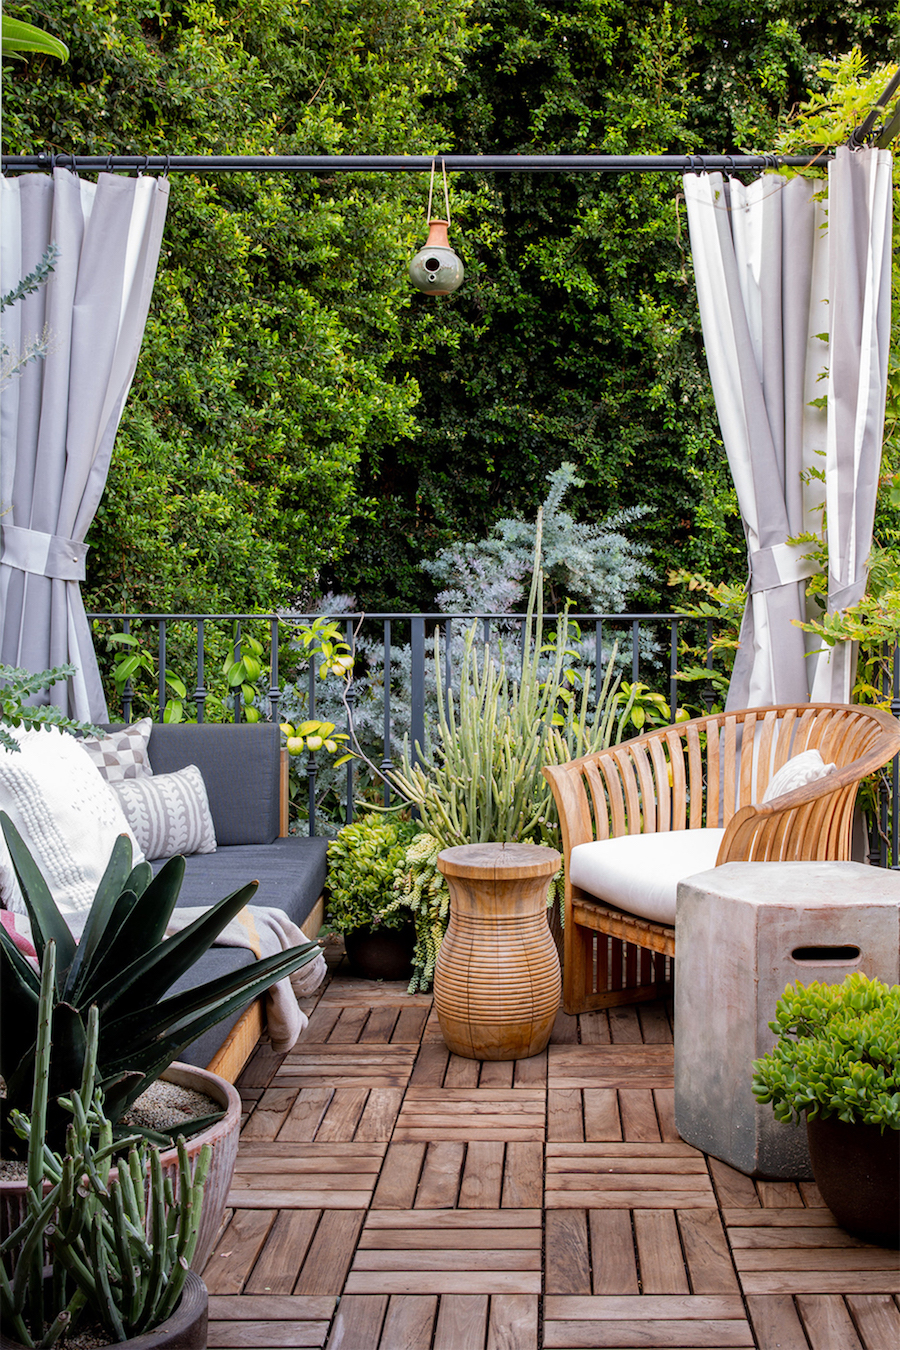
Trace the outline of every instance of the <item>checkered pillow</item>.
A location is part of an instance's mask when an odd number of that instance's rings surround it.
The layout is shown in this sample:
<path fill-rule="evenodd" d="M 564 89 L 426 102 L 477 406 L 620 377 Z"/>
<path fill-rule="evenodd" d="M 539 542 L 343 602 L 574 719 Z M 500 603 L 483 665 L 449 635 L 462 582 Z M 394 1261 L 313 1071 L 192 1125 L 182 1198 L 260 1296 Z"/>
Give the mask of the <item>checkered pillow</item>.
<path fill-rule="evenodd" d="M 82 744 L 107 782 L 119 782 L 153 775 L 147 749 L 153 721 L 148 717 L 122 730 L 97 737 L 85 737 Z"/>

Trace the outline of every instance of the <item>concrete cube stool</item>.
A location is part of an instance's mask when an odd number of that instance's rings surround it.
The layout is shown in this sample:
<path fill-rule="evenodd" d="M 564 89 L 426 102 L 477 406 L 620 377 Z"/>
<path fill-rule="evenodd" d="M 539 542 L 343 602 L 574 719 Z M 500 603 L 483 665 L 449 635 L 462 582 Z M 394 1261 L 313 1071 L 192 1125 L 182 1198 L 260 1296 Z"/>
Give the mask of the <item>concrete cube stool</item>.
<path fill-rule="evenodd" d="M 787 983 L 818 981 L 834 984 L 856 970 L 894 985 L 900 978 L 900 874 L 854 862 L 732 862 L 686 879 L 678 885 L 675 953 L 675 1123 L 681 1138 L 748 1175 L 792 1180 L 812 1176 L 804 1126 L 778 1123 L 770 1105 L 758 1106 L 751 1090 L 753 1060 L 771 1050 L 776 1037 L 768 1026 Z"/>

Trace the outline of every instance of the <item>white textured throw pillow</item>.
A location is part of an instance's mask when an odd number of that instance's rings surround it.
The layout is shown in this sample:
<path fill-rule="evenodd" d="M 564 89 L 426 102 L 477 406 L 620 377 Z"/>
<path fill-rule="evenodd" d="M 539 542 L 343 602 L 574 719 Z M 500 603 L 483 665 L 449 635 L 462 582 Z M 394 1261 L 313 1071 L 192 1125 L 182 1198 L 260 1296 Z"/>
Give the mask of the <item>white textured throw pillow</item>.
<path fill-rule="evenodd" d="M 813 749 L 801 753 L 789 759 L 773 777 L 765 790 L 762 801 L 768 802 L 795 789 L 821 779 L 836 769 L 835 763 L 825 764 L 819 750 Z"/>
<path fill-rule="evenodd" d="M 210 853 L 216 851 L 216 838 L 204 782 L 199 769 L 192 764 L 177 772 L 125 780 L 109 785 L 118 797 L 130 824 L 148 859 L 168 858 L 177 854 Z"/>
<path fill-rule="evenodd" d="M 32 854 L 61 912 L 66 916 L 88 911 L 118 835 L 129 835 L 135 864 L 144 857 L 112 790 L 77 739 L 55 727 L 37 730 L 9 729 L 20 745 L 18 753 L 0 747 L 0 809 L 9 815 Z M 0 832 L 0 899 L 8 909 L 24 914 L 25 907 L 4 838 Z"/>
<path fill-rule="evenodd" d="M 82 744 L 105 779 L 111 782 L 153 775 L 148 753 L 148 743 L 152 729 L 152 719 L 147 717 L 119 731 L 108 733 L 99 737 L 87 736 L 83 738 Z"/>

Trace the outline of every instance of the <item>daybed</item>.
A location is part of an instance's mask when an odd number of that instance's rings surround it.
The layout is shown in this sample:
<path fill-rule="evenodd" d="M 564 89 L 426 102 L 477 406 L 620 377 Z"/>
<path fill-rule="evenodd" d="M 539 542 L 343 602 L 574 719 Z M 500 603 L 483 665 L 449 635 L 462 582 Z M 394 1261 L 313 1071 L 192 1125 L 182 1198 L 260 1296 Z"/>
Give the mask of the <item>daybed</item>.
<path fill-rule="evenodd" d="M 173 994 L 253 964 L 258 957 L 300 943 L 299 931 L 314 940 L 321 925 L 327 841 L 287 834 L 287 758 L 278 724 L 153 724 L 148 717 L 130 727 L 106 727 L 104 735 L 77 740 L 55 728 L 17 732 L 18 751 L 0 747 L 0 804 L 24 839 L 73 932 L 87 914 L 118 835 L 130 833 L 134 858 L 143 854 L 157 871 L 172 854 L 186 855 L 186 872 L 170 931 L 198 916 L 178 911 L 210 906 L 254 880 L 259 882 L 250 913 L 236 916 L 219 940 L 170 990 Z M 182 1052 L 179 1058 L 233 1080 L 261 1036 L 266 1004 L 272 1016 L 273 1040 L 288 1046 L 298 1032 L 298 1011 L 289 986 L 281 981 L 267 994 L 206 1032 Z M 0 897 L 3 907 L 24 914 L 24 904 L 4 841 L 0 836 Z M 314 982 L 322 961 L 304 968 L 306 984 Z"/>
<path fill-rule="evenodd" d="M 216 852 L 188 855 L 179 906 L 211 905 L 253 879 L 260 883 L 253 903 L 281 908 L 313 940 L 324 918 L 322 895 L 326 866 L 326 839 L 288 834 L 288 764 L 277 724 L 153 724 L 147 748 L 154 775 L 169 774 L 194 763 L 203 777 L 216 834 Z M 233 1081 L 252 1051 L 264 1027 L 263 1000 L 257 999 L 243 1012 L 213 1027 L 179 1056 L 183 1061 L 208 1068 Z M 246 948 L 212 947 L 190 973 L 172 986 L 172 993 L 254 962 L 255 958 Z"/>

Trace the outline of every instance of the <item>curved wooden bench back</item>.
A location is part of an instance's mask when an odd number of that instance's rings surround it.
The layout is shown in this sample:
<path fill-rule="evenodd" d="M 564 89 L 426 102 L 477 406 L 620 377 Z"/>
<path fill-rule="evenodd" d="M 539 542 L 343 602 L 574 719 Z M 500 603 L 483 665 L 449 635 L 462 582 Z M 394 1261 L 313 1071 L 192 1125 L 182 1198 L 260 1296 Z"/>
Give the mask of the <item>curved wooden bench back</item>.
<path fill-rule="evenodd" d="M 783 705 L 715 714 L 653 731 L 594 755 L 543 770 L 557 799 L 566 850 L 582 842 L 626 834 L 719 825 L 728 831 L 719 862 L 750 857 L 835 857 L 836 835 L 849 835 L 848 812 L 852 812 L 853 786 L 900 751 L 900 726 L 889 714 L 856 705 Z M 838 773 L 789 795 L 794 808 L 788 822 L 770 804 L 758 805 L 773 775 L 793 756 L 815 747 L 827 763 L 836 763 Z M 839 820 L 820 803 L 823 792 L 840 798 Z M 811 835 L 824 830 L 826 840 L 818 844 Z M 806 802 L 797 793 L 810 794 Z"/>

